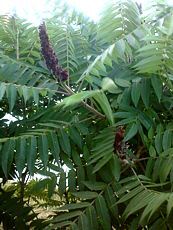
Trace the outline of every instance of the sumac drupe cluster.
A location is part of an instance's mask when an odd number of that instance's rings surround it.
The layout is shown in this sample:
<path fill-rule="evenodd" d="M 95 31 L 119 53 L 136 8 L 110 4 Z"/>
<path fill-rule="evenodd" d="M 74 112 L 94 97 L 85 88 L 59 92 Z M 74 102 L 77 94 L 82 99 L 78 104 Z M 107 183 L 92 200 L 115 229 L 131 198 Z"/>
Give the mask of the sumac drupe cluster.
<path fill-rule="evenodd" d="M 46 27 L 44 22 L 40 24 L 39 29 L 39 34 L 41 46 L 41 51 L 44 58 L 46 62 L 46 64 L 48 68 L 52 73 L 55 77 L 56 76 L 59 81 L 64 81 L 68 79 L 68 74 L 67 70 L 63 69 L 59 64 L 58 59 L 49 41 L 49 39 L 48 35 L 46 31 Z"/>

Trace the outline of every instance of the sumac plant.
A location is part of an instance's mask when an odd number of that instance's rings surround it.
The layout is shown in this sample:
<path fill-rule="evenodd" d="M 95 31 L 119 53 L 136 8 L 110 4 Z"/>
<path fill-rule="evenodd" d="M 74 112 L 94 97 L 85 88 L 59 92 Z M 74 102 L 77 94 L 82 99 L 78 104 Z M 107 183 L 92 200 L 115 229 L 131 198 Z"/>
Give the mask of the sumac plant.
<path fill-rule="evenodd" d="M 162 1 L 155 3 L 147 9 L 142 8 L 134 1 L 128 0 L 114 1 L 106 6 L 98 22 L 94 22 L 80 14 L 65 7 L 57 8 L 56 14 L 36 27 L 16 17 L 2 16 L 0 18 L 0 165 L 0 175 L 2 179 L 0 197 L 5 197 L 4 193 L 15 187 L 16 192 L 10 193 L 13 200 L 26 210 L 26 204 L 35 212 L 35 205 L 42 208 L 43 213 L 48 206 L 53 213 L 47 219 L 43 229 L 77 229 L 81 230 L 142 229 L 173 229 L 173 80 L 173 8 Z M 8 203 L 4 199 L 0 205 L 2 212 L 10 215 Z M 39 181 L 32 183 L 27 178 L 38 174 L 43 175 Z M 32 220 L 28 208 L 29 224 L 35 221 L 35 213 Z M 4 117 L 6 113 L 14 118 L 8 122 Z M 13 205 L 13 217 L 19 208 Z M 18 185 L 11 184 L 10 180 L 15 181 Z"/>

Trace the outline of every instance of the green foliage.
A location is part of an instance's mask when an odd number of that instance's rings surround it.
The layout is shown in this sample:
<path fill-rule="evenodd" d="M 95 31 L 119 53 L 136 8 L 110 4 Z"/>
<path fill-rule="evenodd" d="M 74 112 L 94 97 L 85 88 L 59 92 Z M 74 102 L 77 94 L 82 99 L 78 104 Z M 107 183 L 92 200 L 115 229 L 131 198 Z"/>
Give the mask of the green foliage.
<path fill-rule="evenodd" d="M 2 189 L 1 188 L 0 197 L 0 204 L 1 202 L 0 209 L 0 223 L 2 223 L 3 229 L 11 229 L 15 228 L 16 229 L 20 228 L 27 229 L 43 229 L 45 225 L 42 220 L 37 218 L 37 214 L 33 212 L 32 211 L 32 207 L 27 206 L 27 204 L 20 201 L 20 198 L 19 198 L 14 195 L 15 191 L 16 190 L 12 190 L 6 191 Z"/>
<path fill-rule="evenodd" d="M 59 63 L 69 72 L 69 79 L 65 82 L 59 82 L 53 74 L 49 72 L 41 55 L 37 29 L 19 18 L 6 16 L 0 16 L 0 125 L 0 175 L 3 183 L 17 178 L 18 182 L 15 186 L 11 185 L 15 192 L 4 190 L 0 195 L 4 201 L 0 207 L 0 211 L 6 214 L 15 227 L 19 222 L 28 226 L 32 225 L 38 229 L 39 223 L 45 224 L 40 229 L 99 229 L 108 230 L 113 228 L 134 230 L 139 228 L 156 229 L 172 229 L 173 224 L 172 220 L 173 204 L 172 190 L 173 182 L 173 138 L 172 107 L 173 76 L 172 61 L 173 31 L 172 16 L 173 8 L 165 4 L 156 4 L 151 7 L 152 13 L 148 11 L 141 12 L 140 7 L 133 1 L 122 0 L 110 3 L 104 10 L 99 22 L 95 23 L 79 14 L 64 7 L 51 18 L 45 22 L 51 43 L 56 53 Z M 30 214 L 31 211 L 45 212 L 47 207 L 52 213 L 47 217 L 48 221 L 43 222 L 38 215 L 38 223 L 35 222 L 35 215 Z M 28 176 L 34 176 L 40 174 L 42 179 L 36 181 L 32 180 L 28 182 Z M 8 122 L 4 117 L 5 113 L 14 116 L 15 121 Z M 19 216 L 14 206 L 19 204 L 20 214 L 22 209 L 24 216 Z M 1 221 L 5 227 L 5 223 L 1 217 Z M 21 217 L 27 220 L 22 222 Z M 36 210 L 41 207 L 41 211 Z"/>

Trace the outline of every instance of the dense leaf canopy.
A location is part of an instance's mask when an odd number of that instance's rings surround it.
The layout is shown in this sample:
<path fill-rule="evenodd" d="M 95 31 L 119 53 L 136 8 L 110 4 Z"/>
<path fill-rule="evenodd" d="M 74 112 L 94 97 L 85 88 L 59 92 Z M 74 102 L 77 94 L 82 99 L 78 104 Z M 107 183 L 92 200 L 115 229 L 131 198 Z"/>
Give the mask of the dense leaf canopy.
<path fill-rule="evenodd" d="M 21 218 L 15 212 L 18 202 L 26 211 L 26 226 L 37 229 L 101 229 L 105 230 L 114 229 L 173 229 L 173 196 L 172 192 L 173 186 L 173 82 L 173 8 L 163 3 L 154 4 L 150 10 L 144 10 L 132 0 L 114 1 L 105 8 L 100 21 L 95 23 L 80 14 L 65 7 L 50 19 L 45 20 L 45 32 L 49 38 L 47 42 L 40 41 L 38 28 L 14 16 L 0 16 L 0 157 L 0 176 L 2 180 L 0 194 L 0 199 L 5 200 L 0 205 L 0 219 L 5 227 L 3 216 L 5 212 L 9 218 Z M 25 202 L 29 196 L 35 201 L 37 197 L 46 201 L 43 206 L 53 207 L 53 217 L 44 222 L 31 215 L 30 210 L 32 204 Z M 38 182 L 27 182 L 26 177 L 40 174 L 44 177 Z M 17 186 L 12 186 L 11 190 L 2 185 L 17 178 L 19 182 Z M 16 120 L 9 123 L 4 118 L 4 114 L 11 114 Z M 15 223 L 16 228 L 24 224 L 21 220 Z M 62 79 L 62 71 L 66 74 L 66 78 Z M 13 204 L 9 210 L 10 201 Z"/>

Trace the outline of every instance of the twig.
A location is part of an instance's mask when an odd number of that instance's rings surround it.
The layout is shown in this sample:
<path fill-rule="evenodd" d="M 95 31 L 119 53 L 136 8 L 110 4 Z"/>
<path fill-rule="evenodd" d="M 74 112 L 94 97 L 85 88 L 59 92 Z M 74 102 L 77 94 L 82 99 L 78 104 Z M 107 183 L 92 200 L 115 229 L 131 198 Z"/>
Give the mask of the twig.
<path fill-rule="evenodd" d="M 99 117 L 103 119 L 105 119 L 105 115 L 104 115 L 96 110 L 96 109 L 93 108 L 95 107 L 92 107 L 83 101 L 81 102 L 83 106 Z"/>
<path fill-rule="evenodd" d="M 87 104 L 86 102 L 82 101 L 81 104 L 86 108 L 97 116 L 103 119 L 105 119 L 105 115 L 104 115 L 96 110 L 95 108 Z M 74 93 L 70 87 L 65 84 L 63 84 L 65 90 L 71 95 L 75 94 Z"/>
<path fill-rule="evenodd" d="M 82 80 L 79 86 L 77 91 L 79 92 L 81 90 L 84 80 Z"/>
<path fill-rule="evenodd" d="M 133 167 L 130 166 L 131 169 L 133 173 L 142 187 L 146 190 L 147 190 L 147 189 L 140 180 L 138 176 L 133 168 Z"/>

